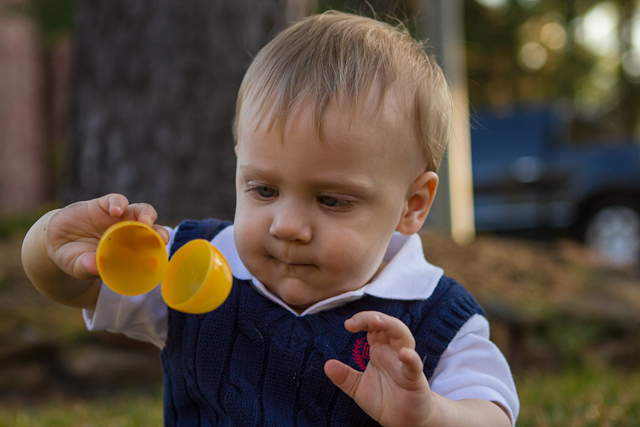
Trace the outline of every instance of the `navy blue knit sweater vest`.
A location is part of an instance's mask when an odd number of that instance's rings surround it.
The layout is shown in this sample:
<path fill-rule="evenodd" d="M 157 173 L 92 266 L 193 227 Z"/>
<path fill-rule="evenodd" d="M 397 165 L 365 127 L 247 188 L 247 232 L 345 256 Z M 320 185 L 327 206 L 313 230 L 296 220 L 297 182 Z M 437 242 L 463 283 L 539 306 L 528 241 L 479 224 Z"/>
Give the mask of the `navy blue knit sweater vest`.
<path fill-rule="evenodd" d="M 365 332 L 353 334 L 344 329 L 343 322 L 355 313 L 365 310 L 376 310 L 397 317 L 410 327 L 416 340 L 416 352 L 425 359 L 425 375 L 430 379 L 442 354 L 463 324 L 475 313 L 485 314 L 471 295 L 453 279 L 443 277 L 430 298 L 422 301 L 396 301 L 368 296 L 334 309 L 299 317 L 259 294 L 250 282 L 235 279 L 230 296 L 219 308 L 206 314 L 190 315 L 169 309 L 169 327 L 167 343 L 161 355 L 164 373 L 166 426 L 379 426 L 325 376 L 323 368 L 326 361 L 335 358 L 360 371 L 364 370 L 368 361 L 368 346 Z M 180 225 L 170 255 L 186 242 L 195 238 L 210 239 L 231 223 L 212 220 L 202 222 L 186 221 Z"/>

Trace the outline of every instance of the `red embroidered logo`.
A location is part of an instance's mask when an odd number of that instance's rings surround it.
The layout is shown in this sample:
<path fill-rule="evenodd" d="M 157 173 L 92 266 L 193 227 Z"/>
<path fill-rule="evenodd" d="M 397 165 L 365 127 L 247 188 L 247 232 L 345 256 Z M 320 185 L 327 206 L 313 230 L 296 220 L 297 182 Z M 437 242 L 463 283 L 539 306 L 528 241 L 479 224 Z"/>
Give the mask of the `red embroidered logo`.
<path fill-rule="evenodd" d="M 368 362 L 370 358 L 369 353 L 370 347 L 364 336 L 356 341 L 354 348 L 352 352 L 353 358 L 358 367 L 365 371 Z"/>

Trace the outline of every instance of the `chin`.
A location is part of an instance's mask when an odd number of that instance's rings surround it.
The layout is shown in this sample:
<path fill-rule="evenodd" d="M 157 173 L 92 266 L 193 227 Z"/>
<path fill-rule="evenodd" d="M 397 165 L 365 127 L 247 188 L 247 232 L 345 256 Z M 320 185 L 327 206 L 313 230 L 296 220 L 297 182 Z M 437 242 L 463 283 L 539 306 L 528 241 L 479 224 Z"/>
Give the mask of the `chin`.
<path fill-rule="evenodd" d="M 279 297 L 288 305 L 292 308 L 296 310 L 304 310 L 312 306 L 316 301 L 311 301 L 307 298 L 303 297 L 290 296 L 284 295 Z"/>
<path fill-rule="evenodd" d="M 296 279 L 288 279 L 285 283 L 281 283 L 276 288 L 277 292 L 273 292 L 277 295 L 289 306 L 295 309 L 305 309 L 318 302 L 309 296 L 309 291 L 305 292 L 307 286 L 302 282 Z"/>

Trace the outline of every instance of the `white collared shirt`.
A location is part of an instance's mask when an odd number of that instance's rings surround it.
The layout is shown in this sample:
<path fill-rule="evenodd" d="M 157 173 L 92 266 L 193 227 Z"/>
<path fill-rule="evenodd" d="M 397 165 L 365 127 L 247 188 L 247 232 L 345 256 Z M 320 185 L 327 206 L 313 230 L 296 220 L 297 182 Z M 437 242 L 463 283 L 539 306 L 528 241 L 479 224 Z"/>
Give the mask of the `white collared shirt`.
<path fill-rule="evenodd" d="M 519 403 L 514 383 L 507 361 L 499 350 L 489 339 L 489 325 L 485 317 L 475 314 L 463 325 L 444 352 L 430 380 L 430 386 L 433 391 L 452 400 L 481 399 L 498 403 L 507 410 L 514 425 L 519 411 Z M 373 280 L 362 288 L 320 301 L 299 314 L 252 276 L 239 258 L 233 238 L 233 226 L 228 226 L 210 241 L 226 258 L 235 277 L 242 280 L 250 280 L 260 293 L 297 316 L 302 316 L 334 308 L 367 295 L 396 300 L 422 300 L 430 297 L 443 274 L 443 270 L 427 262 L 424 256 L 421 239 L 418 235 L 404 236 L 399 233 L 394 233 L 383 260 L 388 263 Z M 166 343 L 168 327 L 168 309 L 162 298 L 160 285 L 145 294 L 133 297 L 123 296 L 111 291 L 103 282 L 95 310 L 83 310 L 85 321 L 89 330 L 106 330 L 116 333 L 122 333 L 132 338 L 153 343 L 161 349 Z M 171 247 L 176 231 L 167 227 L 171 237 L 166 249 Z"/>

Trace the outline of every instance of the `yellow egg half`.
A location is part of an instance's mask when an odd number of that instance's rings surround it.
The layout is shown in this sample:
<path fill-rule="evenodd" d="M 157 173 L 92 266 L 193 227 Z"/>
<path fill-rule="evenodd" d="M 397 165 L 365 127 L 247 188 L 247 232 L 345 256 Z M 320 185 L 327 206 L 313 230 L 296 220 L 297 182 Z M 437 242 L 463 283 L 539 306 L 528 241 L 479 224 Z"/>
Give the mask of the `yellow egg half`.
<path fill-rule="evenodd" d="M 99 274 L 104 283 L 115 292 L 122 295 L 131 296 L 139 295 L 149 291 L 159 284 L 164 276 L 168 261 L 165 245 L 159 234 L 146 224 L 136 221 L 122 221 L 113 225 L 104 233 L 99 242 L 96 255 Z"/>
<path fill-rule="evenodd" d="M 199 314 L 211 311 L 219 307 L 226 299 L 230 292 L 233 280 L 231 270 L 224 256 L 212 245 L 207 240 L 197 239 L 187 243 L 174 254 L 169 263 L 162 285 L 162 296 L 168 306 L 176 310 L 193 314 Z"/>

